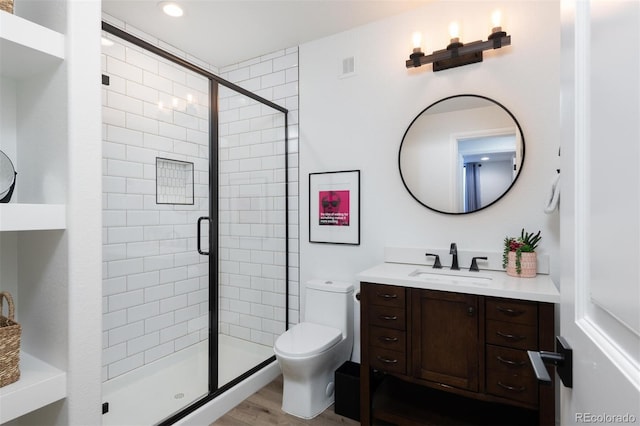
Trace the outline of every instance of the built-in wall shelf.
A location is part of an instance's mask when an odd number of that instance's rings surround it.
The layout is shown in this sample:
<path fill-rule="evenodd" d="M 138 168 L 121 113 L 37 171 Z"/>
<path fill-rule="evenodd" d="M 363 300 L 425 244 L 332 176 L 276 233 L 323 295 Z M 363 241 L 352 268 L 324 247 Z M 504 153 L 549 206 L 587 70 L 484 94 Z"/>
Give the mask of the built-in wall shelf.
<path fill-rule="evenodd" d="M 63 204 L 33 204 L 10 203 L 6 204 L 0 204 L 0 231 L 18 231 L 41 230 L 58 230 L 66 228 L 66 206 Z"/>
<path fill-rule="evenodd" d="M 0 389 L 0 424 L 4 423 L 66 397 L 67 380 L 66 373 L 22 351 L 20 357 L 20 371 L 21 375 L 19 380 Z"/>
<path fill-rule="evenodd" d="M 19 322 L 27 333 L 22 340 L 19 380 L 0 388 L 0 425 L 16 424 L 53 425 L 73 419 L 75 425 L 99 425 L 101 421 L 101 397 L 100 340 L 87 341 L 84 337 L 100 332 L 101 304 L 101 246 L 88 236 L 99 236 L 101 207 L 100 186 L 100 131 L 101 91 L 96 79 L 81 77 L 100 73 L 100 2 L 71 0 L 39 1 L 15 0 L 17 15 L 0 11 L 0 147 L 11 159 L 18 173 L 16 186 L 11 203 L 0 203 L 0 291 L 9 291 L 13 297 Z"/>
<path fill-rule="evenodd" d="M 0 11 L 0 52 L 2 52 L 2 59 L 0 63 L 0 75 L 11 78 L 22 79 L 40 72 L 45 68 L 63 62 L 65 55 L 65 35 L 9 13 Z"/>

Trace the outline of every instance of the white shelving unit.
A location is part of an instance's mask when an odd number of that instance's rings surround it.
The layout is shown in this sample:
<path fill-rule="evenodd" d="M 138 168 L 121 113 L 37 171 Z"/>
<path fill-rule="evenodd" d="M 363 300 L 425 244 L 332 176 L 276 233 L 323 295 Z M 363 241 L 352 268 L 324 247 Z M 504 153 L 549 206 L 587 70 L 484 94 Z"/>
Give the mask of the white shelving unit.
<path fill-rule="evenodd" d="M 65 35 L 12 14 L 0 12 L 0 75 L 4 80 L 4 87 L 15 86 L 15 97 L 20 96 L 20 85 L 29 85 L 29 80 L 44 70 L 53 69 L 64 61 L 65 47 Z M 4 423 L 66 397 L 66 373 L 35 356 L 22 351 L 20 358 L 21 378 L 17 381 L 0 389 L 0 423 Z M 12 203 L 0 205 L 0 232 L 13 231 L 64 230 L 66 226 L 66 206 L 62 204 L 38 204 L 17 202 L 15 192 Z M 4 147 L 17 155 L 21 136 L 18 124 L 14 127 L 6 122 L 2 125 L 9 127 L 8 133 L 15 136 L 15 141 L 2 141 L 6 145 L 15 145 Z M 18 252 L 18 239 L 4 237 L 4 250 Z M 3 110 L 14 107 L 17 122 L 21 113 L 16 100 L 6 101 Z M 16 301 L 20 296 L 20 282 L 15 287 Z M 16 162 L 19 166 L 25 162 Z"/>
<path fill-rule="evenodd" d="M 0 148 L 11 158 L 18 174 L 11 203 L 0 205 L 0 290 L 10 291 L 16 304 L 16 319 L 22 327 L 19 380 L 0 389 L 0 425 L 14 420 L 18 424 L 100 424 L 101 280 L 100 223 L 100 133 L 100 0 L 62 0 L 54 2 L 34 2 L 15 0 L 15 15 L 0 10 Z M 63 399 L 65 404 L 52 404 Z"/>
<path fill-rule="evenodd" d="M 27 204 L 17 203 L 15 204 L 6 204 L 0 205 L 0 231 L 18 231 L 41 230 L 61 230 L 66 228 L 66 208 L 64 204 Z"/>
<path fill-rule="evenodd" d="M 65 38 L 62 34 L 9 13 L 0 13 L 0 50 L 2 57 L 0 64 L 0 75 L 12 78 L 24 79 L 51 65 L 62 62 L 65 55 Z"/>
<path fill-rule="evenodd" d="M 66 373 L 22 351 L 20 356 L 21 376 L 18 381 L 4 387 L 0 388 L 0 423 L 4 423 L 66 397 Z"/>

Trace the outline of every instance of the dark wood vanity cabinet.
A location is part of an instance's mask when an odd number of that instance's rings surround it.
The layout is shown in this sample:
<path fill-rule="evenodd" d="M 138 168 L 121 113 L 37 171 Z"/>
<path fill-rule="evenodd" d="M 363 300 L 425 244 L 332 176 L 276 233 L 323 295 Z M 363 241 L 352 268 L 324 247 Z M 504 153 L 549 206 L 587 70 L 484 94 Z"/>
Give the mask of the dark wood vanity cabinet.
<path fill-rule="evenodd" d="M 538 350 L 539 329 L 538 324 L 538 304 L 534 302 L 515 301 L 506 299 L 500 299 L 486 298 L 486 390 L 489 394 L 510 399 L 535 406 L 538 400 L 538 388 L 537 381 L 530 365 L 526 350 Z"/>
<path fill-rule="evenodd" d="M 407 398 L 382 386 L 376 390 L 372 385 L 374 374 L 392 378 L 419 388 L 430 388 L 471 399 L 523 408 L 537 415 L 537 424 L 552 425 L 555 421 L 554 386 L 538 385 L 525 350 L 554 350 L 554 311 L 553 304 L 448 292 L 366 283 L 362 282 L 361 289 L 361 424 L 371 424 L 372 417 L 398 424 L 420 424 L 419 412 L 429 406 L 429 397 L 422 401 L 415 395 L 418 414 L 413 414 Z M 385 392 L 390 393 L 382 397 L 389 399 L 398 398 L 396 402 L 375 405 L 374 398 Z"/>
<path fill-rule="evenodd" d="M 478 297 L 472 295 L 426 290 L 411 290 L 411 320 L 413 328 L 411 337 L 412 371 L 414 377 L 470 391 L 477 391 L 479 379 L 478 370 L 479 366 L 478 335 L 479 326 L 478 313 Z"/>
<path fill-rule="evenodd" d="M 407 356 L 406 347 L 406 327 L 407 323 L 406 314 L 406 289 L 401 287 L 382 285 L 375 285 L 363 294 L 366 299 L 365 304 L 368 308 L 368 340 L 369 344 L 368 351 L 368 360 L 371 368 L 401 374 L 406 374 Z"/>

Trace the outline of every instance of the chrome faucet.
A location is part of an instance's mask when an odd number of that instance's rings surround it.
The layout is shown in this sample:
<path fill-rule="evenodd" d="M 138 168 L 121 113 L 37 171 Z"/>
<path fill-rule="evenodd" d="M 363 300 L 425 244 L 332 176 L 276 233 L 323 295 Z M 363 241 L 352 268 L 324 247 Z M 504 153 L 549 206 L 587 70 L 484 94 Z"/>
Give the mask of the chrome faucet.
<path fill-rule="evenodd" d="M 457 246 L 455 242 L 451 244 L 450 249 L 450 253 L 452 256 L 452 263 L 450 269 L 453 270 L 458 270 L 460 269 L 458 265 Z"/>

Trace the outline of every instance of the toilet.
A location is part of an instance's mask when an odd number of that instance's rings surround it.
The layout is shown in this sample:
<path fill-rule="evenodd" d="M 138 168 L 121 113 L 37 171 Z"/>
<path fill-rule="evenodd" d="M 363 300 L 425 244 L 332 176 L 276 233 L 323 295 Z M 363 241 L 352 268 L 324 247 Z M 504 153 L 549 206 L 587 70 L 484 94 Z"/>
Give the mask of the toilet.
<path fill-rule="evenodd" d="M 350 358 L 353 345 L 353 314 L 354 304 L 352 284 L 343 282 L 318 280 L 313 280 L 306 283 L 305 308 L 305 316 L 304 321 L 294 326 L 278 337 L 274 345 L 274 351 L 283 374 L 283 398 L 282 409 L 287 413 L 301 418 L 310 419 L 321 413 L 334 402 L 334 371 Z"/>

